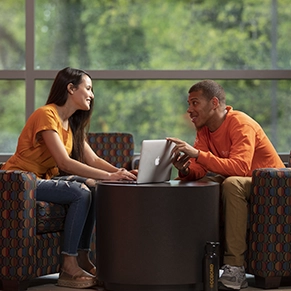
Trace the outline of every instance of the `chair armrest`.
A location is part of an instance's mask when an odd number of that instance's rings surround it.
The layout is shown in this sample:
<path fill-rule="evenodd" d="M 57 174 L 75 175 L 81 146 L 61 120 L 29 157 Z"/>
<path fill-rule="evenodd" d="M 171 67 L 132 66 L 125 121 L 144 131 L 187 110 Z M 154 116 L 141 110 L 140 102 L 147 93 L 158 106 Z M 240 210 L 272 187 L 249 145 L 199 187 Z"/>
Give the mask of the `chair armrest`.
<path fill-rule="evenodd" d="M 288 194 L 288 192 L 290 196 L 291 186 L 291 168 L 260 168 L 254 170 L 252 176 L 251 202 L 254 202 L 254 196 L 271 197 L 278 196 L 282 196 Z"/>
<path fill-rule="evenodd" d="M 250 201 L 250 232 L 248 258 L 248 273 L 265 278 L 270 276 L 275 277 L 285 276 L 290 273 L 289 264 L 289 246 L 291 242 L 290 230 L 291 214 L 291 168 L 261 168 L 253 171 Z"/>
<path fill-rule="evenodd" d="M 138 154 L 134 156 L 131 162 L 131 169 L 135 170 L 138 169 L 139 165 L 140 157 L 140 155 Z"/>
<path fill-rule="evenodd" d="M 10 171 L 0 170 L 0 214 L 1 218 L 0 229 L 0 261 L 1 269 L 0 278 L 10 279 L 21 278 L 23 279 L 24 273 L 28 277 L 34 274 L 35 259 L 36 235 L 36 202 L 35 198 L 36 184 L 36 177 L 33 173 L 18 171 Z M 9 272 L 16 262 L 21 262 L 21 266 L 15 274 Z"/>
<path fill-rule="evenodd" d="M 251 222 L 260 224 L 273 223 L 272 217 L 274 218 L 277 224 L 281 223 L 281 219 L 277 220 L 277 218 L 285 216 L 291 216 L 291 168 L 261 168 L 253 171 L 252 180 L 250 202 L 250 218 Z"/>

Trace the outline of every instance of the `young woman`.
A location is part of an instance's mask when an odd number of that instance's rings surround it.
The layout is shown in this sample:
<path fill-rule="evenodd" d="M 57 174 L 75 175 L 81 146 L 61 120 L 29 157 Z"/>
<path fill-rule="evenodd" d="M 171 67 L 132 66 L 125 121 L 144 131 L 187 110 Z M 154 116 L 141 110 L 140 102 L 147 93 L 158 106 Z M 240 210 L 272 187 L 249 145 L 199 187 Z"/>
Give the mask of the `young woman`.
<path fill-rule="evenodd" d="M 36 110 L 29 118 L 19 138 L 15 154 L 6 162 L 4 169 L 29 171 L 35 173 L 38 178 L 36 196 L 37 200 L 69 205 L 64 228 L 64 243 L 62 247 L 62 269 L 58 281 L 59 286 L 78 288 L 87 288 L 96 285 L 96 268 L 89 259 L 89 249 L 91 236 L 95 221 L 94 207 L 92 201 L 96 180 L 135 180 L 136 176 L 124 169 L 118 169 L 96 155 L 86 141 L 86 130 L 88 129 L 94 101 L 94 97 L 91 77 L 84 71 L 67 67 L 59 71 L 53 83 L 46 105 Z M 66 176 L 62 174 L 67 173 L 71 176 Z"/>

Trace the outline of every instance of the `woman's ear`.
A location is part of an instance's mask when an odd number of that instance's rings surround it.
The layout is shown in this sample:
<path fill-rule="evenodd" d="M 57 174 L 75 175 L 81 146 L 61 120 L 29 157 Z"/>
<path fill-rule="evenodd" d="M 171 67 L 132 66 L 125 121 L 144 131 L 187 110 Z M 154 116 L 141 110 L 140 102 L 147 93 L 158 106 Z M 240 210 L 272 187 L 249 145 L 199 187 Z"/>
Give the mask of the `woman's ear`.
<path fill-rule="evenodd" d="M 74 85 L 71 83 L 70 82 L 67 86 L 67 91 L 70 93 L 68 94 L 73 94 L 74 92 Z"/>

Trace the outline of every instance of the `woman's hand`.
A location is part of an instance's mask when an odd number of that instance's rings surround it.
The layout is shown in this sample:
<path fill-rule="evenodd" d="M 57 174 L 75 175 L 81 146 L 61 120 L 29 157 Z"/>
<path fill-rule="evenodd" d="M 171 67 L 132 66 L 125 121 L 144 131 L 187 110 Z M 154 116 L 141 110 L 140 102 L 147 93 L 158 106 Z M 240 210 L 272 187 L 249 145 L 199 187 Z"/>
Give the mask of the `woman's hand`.
<path fill-rule="evenodd" d="M 109 180 L 130 180 L 128 181 L 136 180 L 136 175 L 135 175 L 123 168 L 119 169 L 115 172 L 110 173 L 109 178 Z"/>
<path fill-rule="evenodd" d="M 136 177 L 138 174 L 138 169 L 132 169 L 134 170 L 130 170 L 130 173 L 134 174 Z"/>

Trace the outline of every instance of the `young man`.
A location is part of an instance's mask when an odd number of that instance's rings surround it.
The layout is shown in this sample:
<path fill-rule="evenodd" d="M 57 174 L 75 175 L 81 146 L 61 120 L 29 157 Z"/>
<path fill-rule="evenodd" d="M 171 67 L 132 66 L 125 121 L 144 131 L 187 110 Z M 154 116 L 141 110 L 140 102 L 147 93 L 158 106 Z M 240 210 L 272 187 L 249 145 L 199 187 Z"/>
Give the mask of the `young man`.
<path fill-rule="evenodd" d="M 246 240 L 248 202 L 250 194 L 252 171 L 257 168 L 264 168 L 269 167 L 282 168 L 284 165 L 270 141 L 259 124 L 245 113 L 233 110 L 232 106 L 227 106 L 224 89 L 218 84 L 211 80 L 204 80 L 194 85 L 189 89 L 188 102 L 188 113 L 197 130 L 196 139 L 193 146 L 176 138 L 167 138 L 177 144 L 173 150 L 173 164 L 179 171 L 179 179 L 190 181 L 201 179 L 209 179 L 221 183 L 221 191 L 225 221 L 225 245 L 223 263 L 223 273 L 219 280 L 219 289 L 233 289 L 237 290 L 248 286 L 245 275 L 244 260 L 244 253 L 247 249 Z M 210 172 L 215 173 L 211 175 L 205 175 Z"/>

